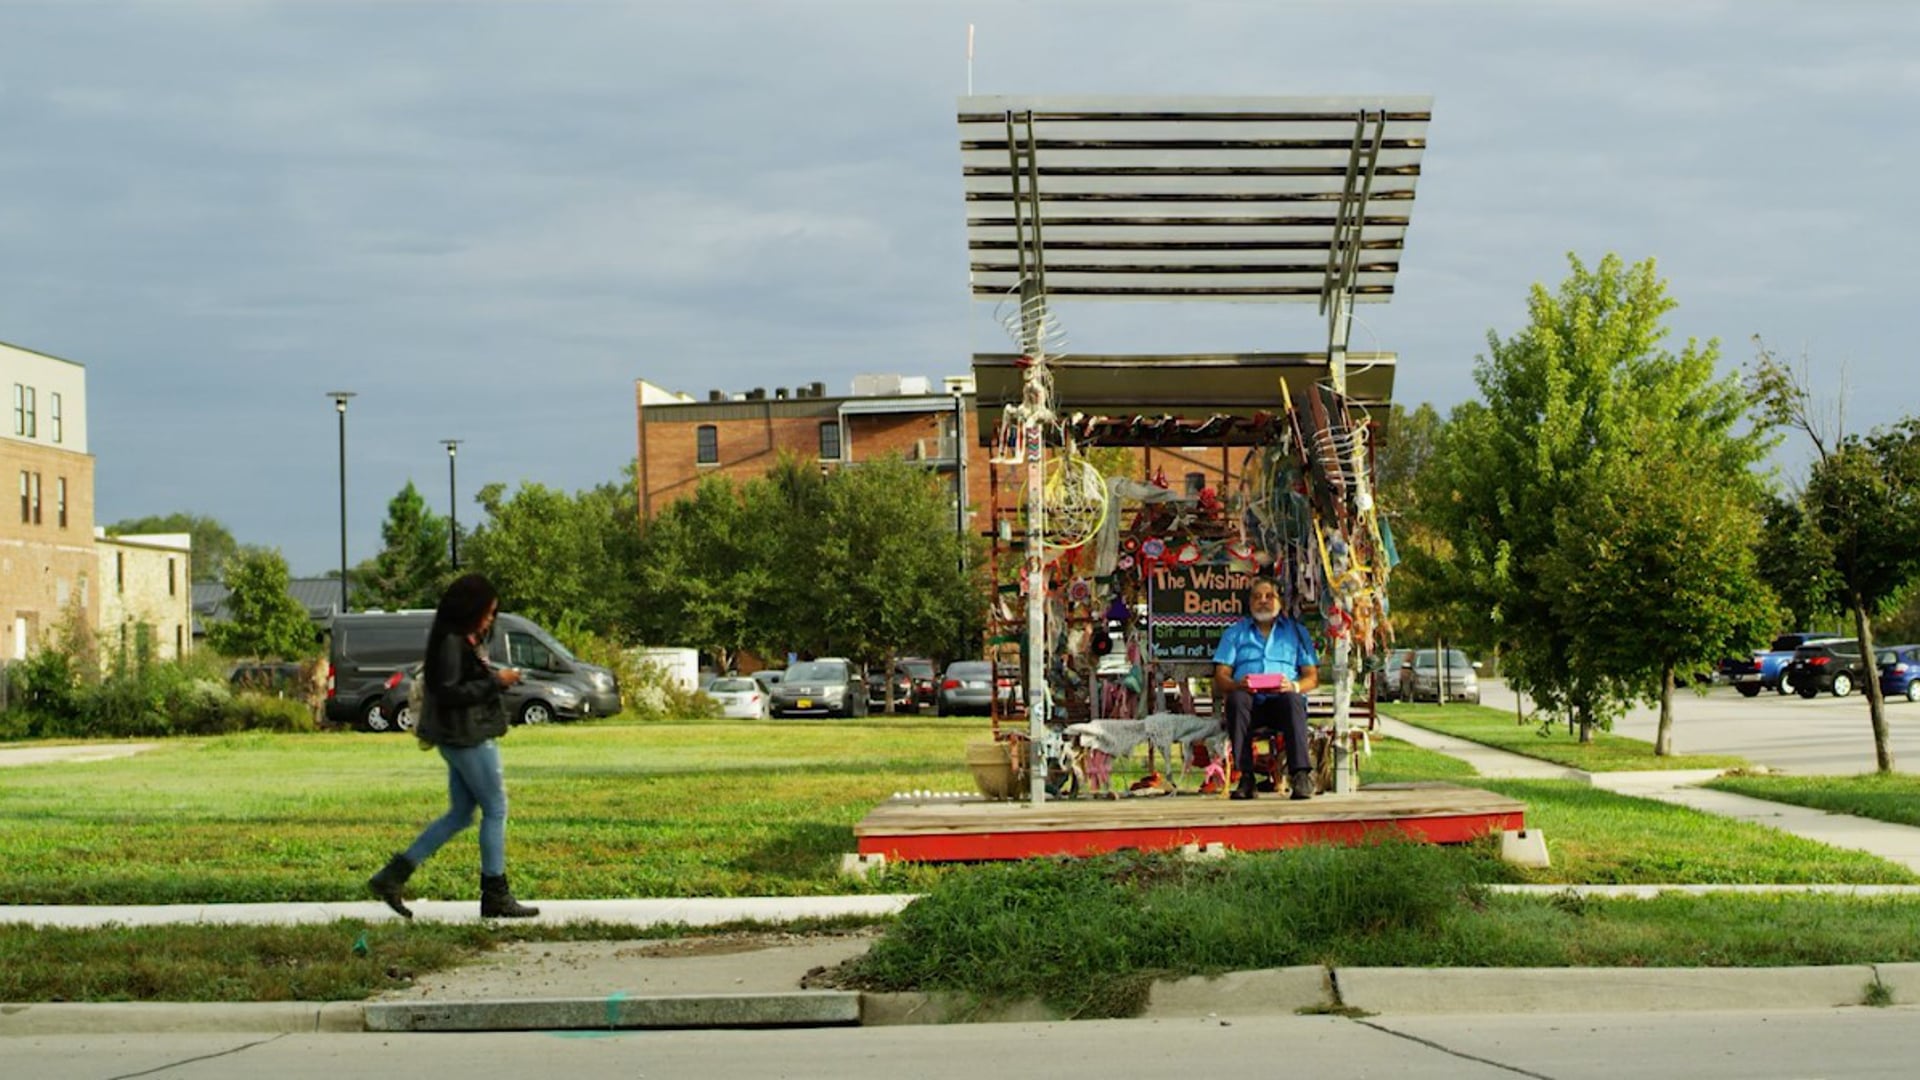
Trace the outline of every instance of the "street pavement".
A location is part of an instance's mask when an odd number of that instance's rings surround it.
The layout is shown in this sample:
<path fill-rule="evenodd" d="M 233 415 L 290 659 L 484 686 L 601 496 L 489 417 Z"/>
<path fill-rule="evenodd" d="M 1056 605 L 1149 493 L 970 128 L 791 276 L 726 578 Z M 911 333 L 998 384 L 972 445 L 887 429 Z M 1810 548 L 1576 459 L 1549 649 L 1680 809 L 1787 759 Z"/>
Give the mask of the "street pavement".
<path fill-rule="evenodd" d="M 575 1030 L 862 1026 L 876 1028 L 970 1018 L 1016 1023 L 1050 1018 L 1033 1005 L 991 1015 L 967 1014 L 964 1003 L 939 995 L 853 994 L 821 984 L 820 972 L 861 953 L 872 939 L 863 933 L 812 938 L 765 932 L 666 942 L 509 944 L 467 966 L 422 977 L 405 991 L 368 1002 L 184 1005 L 150 1004 L 0 1004 L 0 1065 L 28 1044 L 50 1047 L 67 1033 L 384 1031 Z M 1734 1010 L 1848 1010 L 1881 993 L 1897 1007 L 1920 1005 L 1920 963 L 1787 969 L 1281 969 L 1157 983 L 1142 1018 L 1163 1023 L 1228 1023 L 1333 1008 L 1395 1018 L 1459 1013 L 1528 1015 L 1629 1011 L 1655 1014 Z M 1742 818 L 1828 843 L 1871 852 L 1920 871 L 1920 830 L 1715 793 L 1694 787 L 1705 773 L 1588 774 L 1382 719 L 1386 734 L 1465 759 L 1486 776 L 1571 779 Z M 912 896 L 561 901 L 538 897 L 544 920 L 703 926 L 748 920 L 771 924 L 803 917 L 898 912 Z M 313 922 L 393 918 L 382 904 L 366 903 L 139 906 L 0 906 L 0 921 L 52 926 Z M 413 905 L 423 919 L 476 920 L 476 903 L 426 899 Z M 1916 887 L 1839 887 L 1825 891 L 1910 894 Z M 1657 889 L 1585 887 L 1581 891 L 1645 895 Z M 1495 682 L 1482 691 L 1497 708 L 1503 689 Z M 1821 707 L 1795 698 L 1759 705 Z M 1803 763 L 1829 752 L 1811 749 L 1791 759 Z"/>

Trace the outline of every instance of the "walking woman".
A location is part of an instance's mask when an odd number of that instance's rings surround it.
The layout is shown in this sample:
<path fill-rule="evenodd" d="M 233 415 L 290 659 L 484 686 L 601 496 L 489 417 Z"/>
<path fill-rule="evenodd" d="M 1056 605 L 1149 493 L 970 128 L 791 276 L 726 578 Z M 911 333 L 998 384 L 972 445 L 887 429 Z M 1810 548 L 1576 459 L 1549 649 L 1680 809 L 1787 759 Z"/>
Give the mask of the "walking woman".
<path fill-rule="evenodd" d="M 476 808 L 480 811 L 481 917 L 522 918 L 539 915 L 538 909 L 520 904 L 512 895 L 506 873 L 505 846 L 507 800 L 497 742 L 509 726 L 502 693 L 522 678 L 518 669 L 491 667 L 486 657 L 487 641 L 498 607 L 497 592 L 485 576 L 475 573 L 460 577 L 448 587 L 438 607 L 429 635 L 424 665 L 418 676 L 425 695 L 416 724 L 418 738 L 435 746 L 447 765 L 449 807 L 445 814 L 425 827 L 416 840 L 368 881 L 369 889 L 402 917 L 413 917 L 403 900 L 403 887 L 416 868 L 459 832 L 471 825 Z"/>

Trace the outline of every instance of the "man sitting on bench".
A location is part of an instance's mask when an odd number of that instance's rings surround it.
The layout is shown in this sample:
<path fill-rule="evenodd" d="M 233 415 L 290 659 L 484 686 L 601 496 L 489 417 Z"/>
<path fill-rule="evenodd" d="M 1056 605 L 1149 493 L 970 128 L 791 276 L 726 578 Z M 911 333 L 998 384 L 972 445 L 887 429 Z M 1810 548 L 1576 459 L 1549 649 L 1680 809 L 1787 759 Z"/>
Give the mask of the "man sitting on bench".
<path fill-rule="evenodd" d="M 1308 705 L 1305 694 L 1319 685 L 1318 658 L 1310 635 L 1298 621 L 1280 614 L 1280 592 L 1272 577 L 1255 577 L 1248 591 L 1248 615 L 1225 629 L 1214 655 L 1214 701 L 1225 702 L 1225 721 L 1240 778 L 1230 797 L 1239 801 L 1254 798 L 1256 779 L 1253 769 L 1253 738 L 1256 732 L 1283 734 L 1293 800 L 1311 798 L 1313 781 L 1308 739 Z"/>

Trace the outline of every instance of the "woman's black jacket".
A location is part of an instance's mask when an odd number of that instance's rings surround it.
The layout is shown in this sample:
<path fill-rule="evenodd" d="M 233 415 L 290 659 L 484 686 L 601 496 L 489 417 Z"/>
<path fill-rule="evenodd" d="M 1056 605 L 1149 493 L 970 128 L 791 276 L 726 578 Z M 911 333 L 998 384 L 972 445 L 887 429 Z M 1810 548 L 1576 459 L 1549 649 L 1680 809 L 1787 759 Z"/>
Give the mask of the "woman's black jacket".
<path fill-rule="evenodd" d="M 504 689 L 478 650 L 461 632 L 441 629 L 437 623 L 430 636 L 421 677 L 424 681 L 424 710 L 415 727 L 418 738 L 431 744 L 462 748 L 473 747 L 504 735 L 509 725 L 503 698 Z"/>

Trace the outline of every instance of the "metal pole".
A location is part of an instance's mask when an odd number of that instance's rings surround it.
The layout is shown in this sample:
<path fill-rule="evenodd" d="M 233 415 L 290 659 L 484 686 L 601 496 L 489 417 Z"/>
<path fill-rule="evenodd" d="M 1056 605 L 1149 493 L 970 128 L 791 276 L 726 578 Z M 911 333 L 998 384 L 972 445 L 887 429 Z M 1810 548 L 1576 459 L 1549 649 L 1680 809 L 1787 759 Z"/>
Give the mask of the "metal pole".
<path fill-rule="evenodd" d="M 464 440 L 454 439 L 441 440 L 448 452 L 449 468 L 449 514 L 450 536 L 450 559 L 452 569 L 457 572 L 459 568 L 457 533 L 457 504 L 455 459 L 458 445 Z"/>
<path fill-rule="evenodd" d="M 351 391 L 335 391 L 328 394 L 335 404 L 338 422 L 339 475 L 340 525 L 340 613 L 348 613 L 347 510 L 346 477 L 345 429 L 348 400 L 356 394 Z"/>
<path fill-rule="evenodd" d="M 964 574 L 966 567 L 966 474 L 966 454 L 964 412 L 964 392 L 956 390 L 954 397 L 955 513 L 956 533 L 960 540 L 958 563 L 960 571 Z"/>

